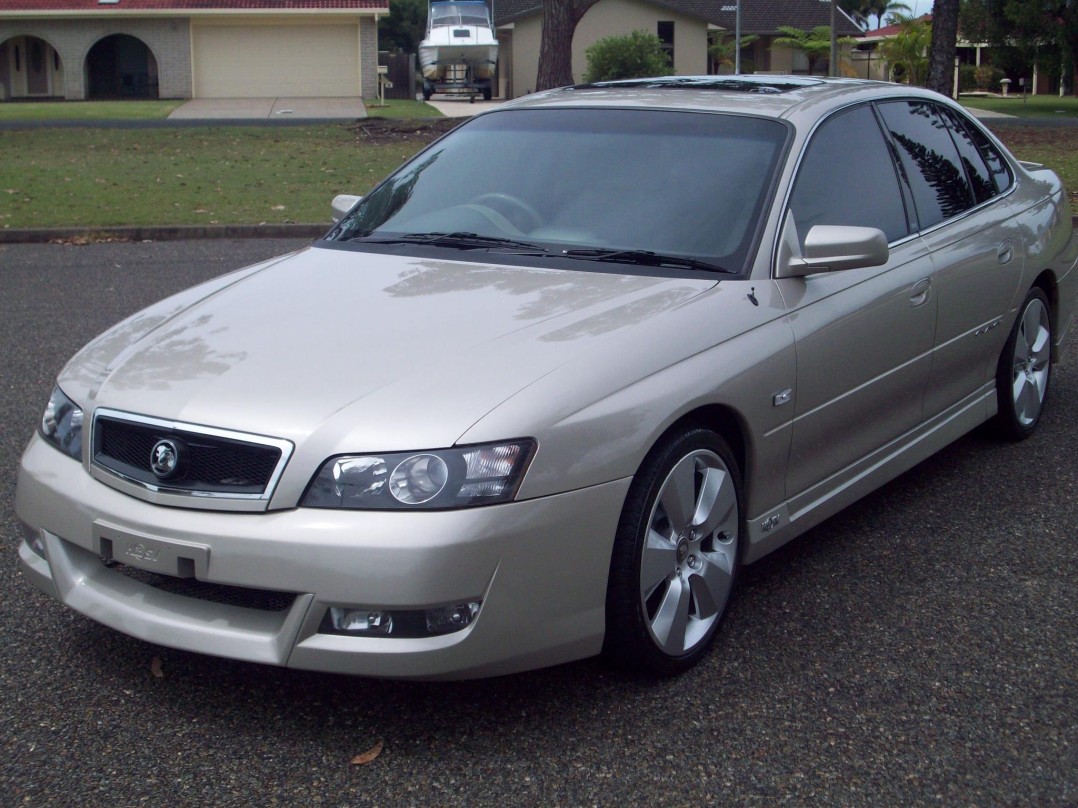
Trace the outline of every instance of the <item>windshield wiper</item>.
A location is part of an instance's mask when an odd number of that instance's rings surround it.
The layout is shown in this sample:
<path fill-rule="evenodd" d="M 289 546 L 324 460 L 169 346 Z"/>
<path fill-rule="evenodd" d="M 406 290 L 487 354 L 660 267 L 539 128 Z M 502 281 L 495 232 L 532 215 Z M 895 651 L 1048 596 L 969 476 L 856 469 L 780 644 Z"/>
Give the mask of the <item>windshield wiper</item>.
<path fill-rule="evenodd" d="M 506 238 L 482 235 L 470 232 L 430 233 L 411 233 L 388 237 L 359 237 L 350 240 L 379 244 L 417 244 L 464 249 L 506 248 L 516 250 L 522 250 L 541 255 L 550 252 L 545 248 L 538 245 Z"/>
<path fill-rule="evenodd" d="M 668 266 L 696 270 L 720 272 L 732 275 L 732 270 L 716 264 L 689 257 L 663 254 L 645 250 L 607 249 L 589 248 L 564 250 L 562 254 L 568 257 L 595 261 L 624 263 L 655 267 Z"/>

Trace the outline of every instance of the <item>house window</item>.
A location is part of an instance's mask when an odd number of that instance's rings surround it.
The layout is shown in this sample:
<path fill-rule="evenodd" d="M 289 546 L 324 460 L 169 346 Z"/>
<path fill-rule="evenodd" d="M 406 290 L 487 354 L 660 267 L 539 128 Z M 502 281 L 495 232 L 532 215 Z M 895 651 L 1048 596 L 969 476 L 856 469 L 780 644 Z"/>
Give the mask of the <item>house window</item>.
<path fill-rule="evenodd" d="M 17 44 L 14 48 L 14 68 L 17 73 L 21 70 L 20 51 L 19 47 Z"/>
<path fill-rule="evenodd" d="M 667 56 L 670 66 L 674 67 L 674 33 L 675 23 L 672 21 L 657 21 L 657 35 L 662 43 L 662 47 Z"/>

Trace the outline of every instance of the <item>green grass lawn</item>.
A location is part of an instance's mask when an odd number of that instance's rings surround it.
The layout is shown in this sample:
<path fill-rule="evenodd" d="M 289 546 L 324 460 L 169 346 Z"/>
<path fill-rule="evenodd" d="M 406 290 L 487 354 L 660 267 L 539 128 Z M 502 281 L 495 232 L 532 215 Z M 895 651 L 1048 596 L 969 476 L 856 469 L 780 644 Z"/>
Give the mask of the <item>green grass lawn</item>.
<path fill-rule="evenodd" d="M 359 138 L 351 125 L 327 124 L 313 126 L 120 129 L 95 128 L 0 130 L 0 228 L 65 227 L 98 227 L 120 225 L 186 225 L 190 224 L 329 223 L 331 198 L 338 193 L 364 193 L 422 146 L 422 141 L 411 137 L 376 144 Z"/>
<path fill-rule="evenodd" d="M 12 102 L 0 103 L 0 121 L 94 120 L 146 120 L 163 119 L 184 102 L 180 100 L 152 101 L 99 101 L 77 102 L 58 101 L 42 102 Z"/>
<path fill-rule="evenodd" d="M 369 117 L 376 117 L 398 119 L 418 119 L 443 117 L 442 113 L 424 101 L 387 99 L 384 106 L 380 106 L 377 101 L 364 100 Z"/>
<path fill-rule="evenodd" d="M 0 228 L 67 227 L 94 228 L 123 225 L 185 225 L 283 223 L 329 223 L 329 202 L 336 193 L 366 193 L 381 179 L 417 151 L 436 133 L 432 130 L 417 132 L 412 125 L 378 127 L 369 122 L 366 127 L 348 124 L 292 125 L 288 126 L 109 129 L 92 128 L 0 130 Z M 1078 128 L 1012 125 L 998 128 L 997 133 L 1019 158 L 1043 163 L 1060 173 L 1070 189 L 1078 192 Z M 397 102 L 414 111 L 422 102 Z"/>
<path fill-rule="evenodd" d="M 170 113 L 184 102 L 183 100 L 151 100 L 147 101 L 101 101 L 73 102 L 61 101 L 0 103 L 0 121 L 41 121 L 64 120 L 94 121 L 107 120 L 155 120 L 167 118 Z M 443 117 L 439 111 L 422 101 L 408 100 L 387 100 L 386 106 L 377 106 L 377 101 L 366 100 L 370 116 L 400 119 L 430 118 Z"/>
<path fill-rule="evenodd" d="M 963 96 L 959 100 L 964 106 L 1009 114 L 1019 117 L 1078 117 L 1078 97 L 1071 96 L 1059 97 L 1055 95 L 1021 96 L 1021 94 L 1013 94 L 1006 98 L 990 96 L 984 97 Z"/>

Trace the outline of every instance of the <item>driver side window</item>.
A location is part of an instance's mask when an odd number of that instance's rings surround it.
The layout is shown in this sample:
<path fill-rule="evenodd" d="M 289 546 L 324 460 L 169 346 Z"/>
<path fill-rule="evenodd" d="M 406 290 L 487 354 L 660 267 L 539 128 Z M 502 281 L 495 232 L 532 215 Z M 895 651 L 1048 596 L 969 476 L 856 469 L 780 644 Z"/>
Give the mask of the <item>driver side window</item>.
<path fill-rule="evenodd" d="M 911 233 L 894 163 L 872 109 L 867 104 L 833 115 L 817 129 L 804 154 L 795 183 L 790 205 L 801 247 L 809 230 L 813 225 L 833 225 L 874 227 L 882 230 L 891 243 Z"/>

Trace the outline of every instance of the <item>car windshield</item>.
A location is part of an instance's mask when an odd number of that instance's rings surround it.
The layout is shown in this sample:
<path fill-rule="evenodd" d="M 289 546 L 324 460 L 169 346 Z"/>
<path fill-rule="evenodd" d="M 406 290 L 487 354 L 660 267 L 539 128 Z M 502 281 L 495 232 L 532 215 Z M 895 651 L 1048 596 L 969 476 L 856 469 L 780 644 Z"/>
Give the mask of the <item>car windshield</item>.
<path fill-rule="evenodd" d="M 430 6 L 431 24 L 436 26 L 457 25 L 490 26 L 486 4 L 478 2 L 464 2 L 462 3 L 435 3 Z"/>
<path fill-rule="evenodd" d="M 745 263 L 787 134 L 784 123 L 745 116 L 676 111 L 574 108 L 507 110 L 477 117 L 418 155 L 369 194 L 327 237 L 332 240 L 405 240 L 423 235 L 431 245 L 431 234 L 453 234 L 512 240 L 515 250 L 532 246 L 550 253 L 586 259 L 610 258 L 610 250 L 636 256 L 647 252 L 696 260 L 740 272 Z"/>

